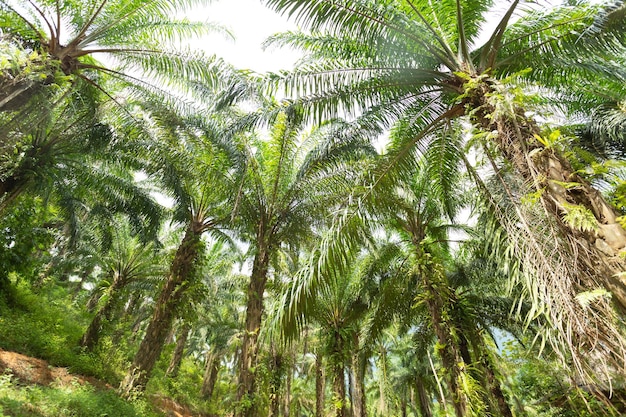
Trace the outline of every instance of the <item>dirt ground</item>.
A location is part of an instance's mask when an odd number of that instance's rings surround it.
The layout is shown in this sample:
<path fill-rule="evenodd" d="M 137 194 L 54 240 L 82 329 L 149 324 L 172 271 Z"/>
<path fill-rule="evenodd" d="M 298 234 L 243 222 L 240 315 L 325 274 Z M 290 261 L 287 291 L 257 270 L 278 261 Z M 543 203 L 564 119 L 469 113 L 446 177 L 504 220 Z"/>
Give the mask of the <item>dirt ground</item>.
<path fill-rule="evenodd" d="M 71 386 L 77 383 L 83 385 L 88 384 L 100 389 L 114 389 L 113 387 L 94 378 L 70 374 L 66 368 L 50 366 L 46 361 L 39 359 L 27 356 L 14 352 L 0 350 L 0 374 L 4 374 L 8 368 L 15 379 L 24 384 L 34 384 L 46 386 L 54 384 L 58 386 Z M 202 417 L 197 414 L 193 414 L 189 408 L 179 404 L 168 398 L 164 397 L 155 397 L 151 399 L 157 408 L 167 413 L 168 416 L 175 417 Z"/>

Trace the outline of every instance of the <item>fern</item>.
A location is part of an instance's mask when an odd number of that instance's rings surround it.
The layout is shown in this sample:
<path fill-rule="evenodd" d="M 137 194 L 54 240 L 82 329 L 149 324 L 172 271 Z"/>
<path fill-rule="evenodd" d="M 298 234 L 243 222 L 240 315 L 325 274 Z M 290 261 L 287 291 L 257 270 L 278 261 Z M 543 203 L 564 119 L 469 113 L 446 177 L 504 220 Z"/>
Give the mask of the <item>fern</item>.
<path fill-rule="evenodd" d="M 563 221 L 572 228 L 585 232 L 596 232 L 599 228 L 596 218 L 590 210 L 580 205 L 563 203 L 563 207 L 566 211 L 563 217 Z"/>

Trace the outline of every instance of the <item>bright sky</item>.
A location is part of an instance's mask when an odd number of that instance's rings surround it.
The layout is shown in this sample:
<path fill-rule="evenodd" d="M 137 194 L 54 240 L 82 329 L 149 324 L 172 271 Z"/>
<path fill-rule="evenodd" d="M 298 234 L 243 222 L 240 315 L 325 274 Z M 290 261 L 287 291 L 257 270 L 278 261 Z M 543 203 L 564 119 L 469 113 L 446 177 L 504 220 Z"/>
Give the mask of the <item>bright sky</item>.
<path fill-rule="evenodd" d="M 299 55 L 287 49 L 273 49 L 266 51 L 261 50 L 261 45 L 268 36 L 280 32 L 297 29 L 295 25 L 279 15 L 263 6 L 260 0 L 221 0 L 215 2 L 204 10 L 196 12 L 189 16 L 190 20 L 208 21 L 221 24 L 230 30 L 235 36 L 235 41 L 225 40 L 218 35 L 211 35 L 208 41 L 203 41 L 203 45 L 198 45 L 210 53 L 215 53 L 239 69 L 250 69 L 259 73 L 292 68 Z"/>

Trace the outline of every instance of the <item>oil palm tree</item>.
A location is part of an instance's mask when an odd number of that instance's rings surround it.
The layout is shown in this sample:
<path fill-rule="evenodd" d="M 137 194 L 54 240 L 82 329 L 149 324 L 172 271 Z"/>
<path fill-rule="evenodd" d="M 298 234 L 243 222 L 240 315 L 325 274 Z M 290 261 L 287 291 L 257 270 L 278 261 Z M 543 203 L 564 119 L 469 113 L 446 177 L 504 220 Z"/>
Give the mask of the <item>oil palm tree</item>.
<path fill-rule="evenodd" d="M 81 346 L 91 350 L 95 347 L 98 342 L 104 319 L 110 320 L 115 305 L 119 300 L 120 294 L 130 283 L 162 275 L 161 267 L 156 260 L 157 254 L 152 244 L 144 244 L 138 238 L 131 235 L 129 230 L 125 230 L 124 227 L 117 227 L 116 237 L 113 247 L 105 257 L 102 266 L 109 284 L 103 296 L 100 305 L 80 342 Z"/>
<path fill-rule="evenodd" d="M 557 96 L 564 90 L 580 92 L 575 81 L 580 77 L 604 76 L 618 59 L 611 60 L 623 51 L 624 6 L 620 1 L 610 5 L 592 5 L 585 2 L 570 2 L 539 10 L 519 0 L 510 1 L 488 37 L 482 37 L 486 22 L 498 14 L 495 2 L 450 0 L 436 3 L 418 0 L 378 1 L 344 0 L 266 0 L 268 6 L 295 19 L 312 34 L 288 33 L 274 37 L 273 42 L 297 47 L 309 52 L 299 70 L 276 77 L 320 118 L 340 112 L 362 113 L 358 120 L 365 126 L 393 127 L 405 132 L 403 144 L 389 152 L 395 155 L 378 176 L 389 175 L 395 168 L 406 169 L 405 157 L 411 147 L 427 147 L 427 139 L 449 128 L 451 121 L 468 120 L 473 126 L 479 151 L 493 162 L 494 170 L 500 171 L 497 161 L 505 161 L 527 189 L 509 197 L 516 206 L 517 221 L 506 226 L 512 231 L 522 225 L 525 240 L 524 251 L 533 253 L 530 257 L 518 252 L 525 261 L 525 272 L 536 277 L 533 286 L 543 293 L 538 302 L 564 325 L 556 325 L 568 350 L 574 353 L 580 345 L 603 347 L 589 339 L 613 338 L 615 333 L 599 335 L 585 322 L 610 323 L 615 321 L 604 299 L 595 299 L 592 311 L 581 307 L 575 298 L 577 293 L 593 290 L 599 286 L 611 293 L 613 304 L 622 310 L 626 305 L 626 284 L 623 279 L 624 263 L 620 254 L 626 247 L 626 232 L 618 221 L 618 215 L 597 190 L 573 170 L 558 143 L 559 133 L 546 134 L 529 114 L 533 109 L 523 92 L 528 82 Z M 536 222 L 519 201 L 519 193 L 536 196 L 534 215 L 544 215 L 543 230 L 533 229 Z M 546 257 L 548 249 L 559 255 Z"/>
<path fill-rule="evenodd" d="M 237 190 L 233 229 L 241 240 L 249 243 L 249 251 L 253 259 L 246 304 L 246 315 L 239 367 L 239 377 L 237 397 L 240 407 L 237 416 L 252 416 L 255 412 L 255 368 L 258 355 L 258 339 L 264 310 L 263 301 L 264 293 L 268 279 L 271 275 L 271 264 L 282 249 L 301 247 L 314 229 L 326 220 L 330 209 L 347 190 L 347 184 L 354 162 L 364 155 L 372 152 L 371 147 L 361 137 L 355 136 L 348 140 L 339 140 L 333 133 L 337 129 L 330 123 L 307 134 L 303 129 L 299 112 L 271 106 L 260 113 L 270 114 L 269 139 L 263 140 L 240 137 L 240 146 L 244 153 L 242 159 L 246 167 L 246 172 Z"/>
<path fill-rule="evenodd" d="M 181 226 L 183 235 L 172 258 L 164 285 L 161 289 L 145 334 L 135 355 L 130 369 L 120 386 L 120 392 L 128 397 L 133 391 L 144 389 L 153 368 L 161 353 L 167 336 L 176 317 L 180 315 L 185 295 L 192 284 L 198 281 L 199 265 L 203 258 L 206 243 L 201 239 L 205 233 L 210 233 L 217 239 L 230 240 L 219 230 L 231 217 L 232 179 L 228 176 L 236 171 L 230 161 L 218 147 L 224 134 L 224 125 L 219 118 L 212 119 L 194 118 L 186 120 L 169 109 L 154 107 L 146 115 L 155 126 L 152 133 L 159 142 L 153 142 L 151 147 L 143 152 L 150 163 L 146 164 L 147 173 L 160 183 L 164 191 L 174 197 L 173 222 Z"/>
<path fill-rule="evenodd" d="M 3 42 L 26 53 L 26 60 L 9 59 L 10 64 L 0 72 L 0 111 L 17 111 L 26 104 L 31 96 L 48 83 L 65 87 L 70 84 L 96 87 L 111 98 L 116 94 L 102 84 L 102 76 L 111 76 L 127 83 L 165 92 L 159 85 L 177 84 L 190 86 L 195 82 L 209 84 L 215 80 L 216 61 L 207 60 L 196 52 L 182 51 L 175 43 L 216 30 L 217 26 L 175 18 L 176 14 L 193 6 L 210 4 L 210 0 L 188 1 L 161 0 L 150 2 L 141 1 L 91 0 L 84 2 L 37 0 L 28 1 L 2 0 L 0 4 L 0 19 L 2 28 Z"/>

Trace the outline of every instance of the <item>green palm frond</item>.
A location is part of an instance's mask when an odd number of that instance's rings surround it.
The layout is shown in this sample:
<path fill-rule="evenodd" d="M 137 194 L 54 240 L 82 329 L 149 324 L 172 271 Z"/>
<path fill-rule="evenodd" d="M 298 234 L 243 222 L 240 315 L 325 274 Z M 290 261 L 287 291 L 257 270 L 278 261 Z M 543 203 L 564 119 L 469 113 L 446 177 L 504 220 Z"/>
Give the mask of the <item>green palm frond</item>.
<path fill-rule="evenodd" d="M 87 4 L 70 1 L 59 2 L 35 1 L 24 4 L 11 0 L 3 0 L 0 4 L 0 18 L 7 24 L 5 34 L 11 42 L 39 52 L 47 63 L 59 70 L 49 69 L 40 71 L 42 75 L 55 78 L 55 82 L 62 85 L 65 79 L 81 79 L 104 92 L 107 96 L 114 96 L 101 83 L 103 74 L 124 79 L 128 83 L 146 83 L 154 86 L 164 82 L 193 91 L 190 84 L 201 82 L 210 85 L 215 85 L 217 67 L 214 60 L 189 51 L 183 52 L 173 44 L 203 35 L 212 30 L 220 30 L 217 26 L 172 18 L 175 14 L 195 4 L 209 3 L 189 1 L 181 2 L 165 0 L 151 2 L 135 1 L 91 1 Z M 117 64 L 117 68 L 97 62 L 93 56 L 103 54 L 108 56 L 108 63 Z M 144 73 L 138 77 L 134 73 L 138 70 Z"/>

